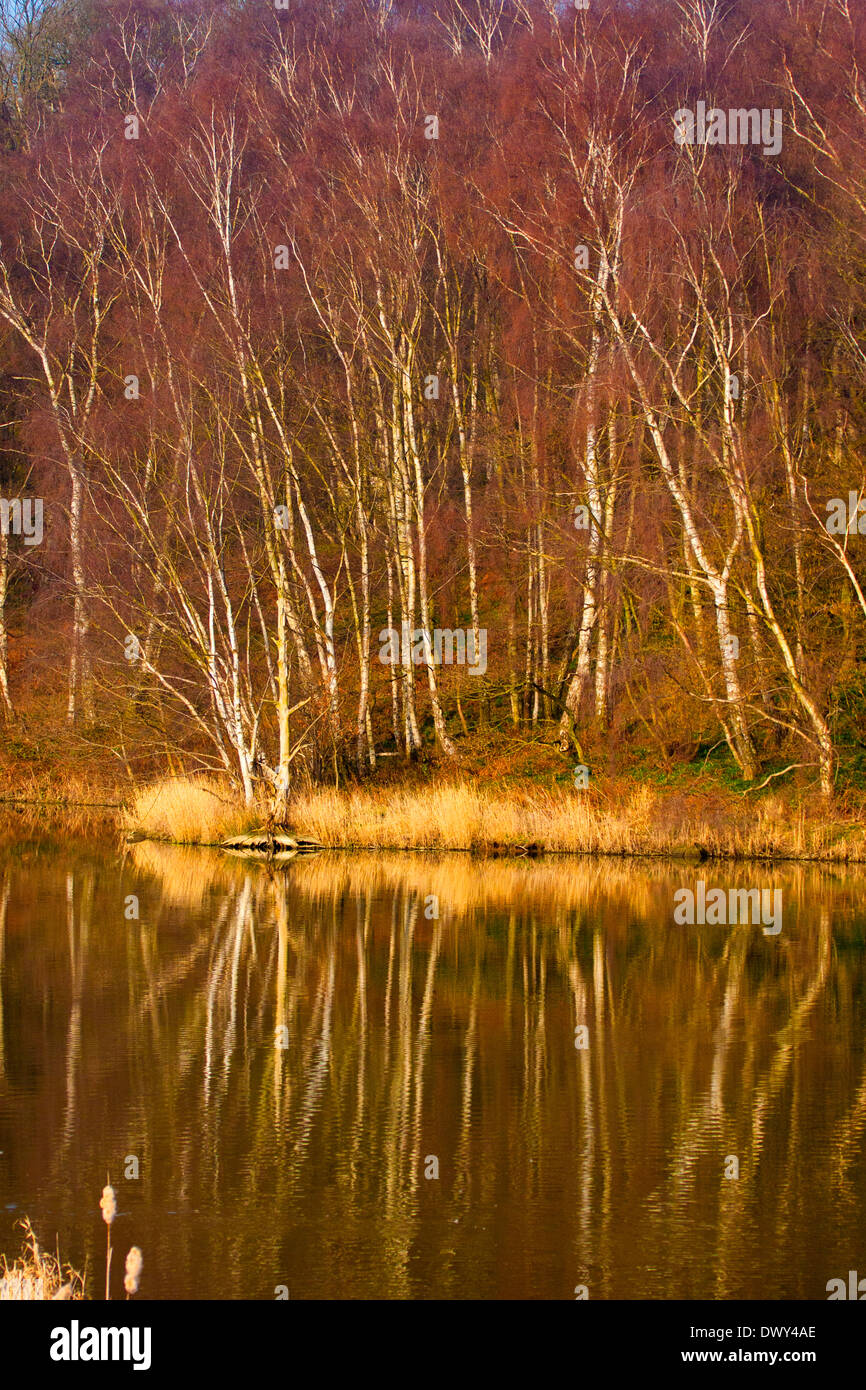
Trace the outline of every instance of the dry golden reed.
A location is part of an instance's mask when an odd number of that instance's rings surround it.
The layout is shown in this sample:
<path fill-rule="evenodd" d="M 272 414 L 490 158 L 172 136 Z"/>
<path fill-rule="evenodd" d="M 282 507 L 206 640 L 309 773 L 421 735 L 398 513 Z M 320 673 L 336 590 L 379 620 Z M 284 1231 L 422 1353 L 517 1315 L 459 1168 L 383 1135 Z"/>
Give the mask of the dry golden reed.
<path fill-rule="evenodd" d="M 866 858 L 866 837 L 861 826 L 824 816 L 809 821 L 793 819 L 781 799 L 770 797 L 757 802 L 732 799 L 720 811 L 713 799 L 699 796 L 671 798 L 648 786 L 617 788 L 609 793 L 565 789 L 497 792 L 461 784 L 443 785 L 386 792 L 361 789 L 343 792 L 320 790 L 305 793 L 291 804 L 292 829 L 319 839 L 324 846 L 339 848 L 457 850 L 478 852 L 534 850 L 538 852 L 659 856 L 702 853 L 712 857 L 790 857 L 845 861 Z"/>
<path fill-rule="evenodd" d="M 497 790 L 451 781 L 426 786 L 311 790 L 297 795 L 290 806 L 290 829 L 330 848 L 363 849 L 459 850 L 480 853 L 496 851 L 666 856 L 700 851 L 713 858 L 798 858 L 842 862 L 866 860 L 866 834 L 857 820 L 815 812 L 813 817 L 794 816 L 782 798 L 773 795 L 752 799 L 698 793 L 671 795 L 647 786 L 613 784 L 607 788 Z M 126 828 L 154 838 L 189 844 L 217 844 L 228 836 L 263 825 L 267 806 L 245 807 L 226 781 L 175 779 L 139 790 L 125 819 Z"/>
<path fill-rule="evenodd" d="M 129 831 L 136 831 L 177 843 L 216 844 L 230 835 L 253 829 L 262 823 L 268 813 L 264 804 L 245 807 L 242 796 L 227 780 L 214 777 L 196 778 L 169 778 L 152 783 L 135 793 L 122 819 L 123 827 Z"/>
<path fill-rule="evenodd" d="M 25 1218 L 19 1223 L 24 1230 L 24 1247 L 22 1255 L 10 1266 L 3 1256 L 0 1271 L 0 1301 L 51 1301 L 80 1300 L 84 1298 L 84 1277 L 69 1266 L 62 1266 L 59 1256 L 42 1253 L 29 1219 Z"/>

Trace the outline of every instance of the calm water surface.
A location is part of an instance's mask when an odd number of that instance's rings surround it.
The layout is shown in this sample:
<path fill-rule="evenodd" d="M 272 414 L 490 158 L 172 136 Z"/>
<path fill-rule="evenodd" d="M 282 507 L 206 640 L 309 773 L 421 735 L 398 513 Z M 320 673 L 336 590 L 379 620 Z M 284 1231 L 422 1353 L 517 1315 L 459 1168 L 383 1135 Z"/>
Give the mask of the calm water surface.
<path fill-rule="evenodd" d="M 274 870 L 212 853 L 142 844 L 125 849 L 0 850 L 0 1252 L 18 1250 L 17 1217 L 29 1215 L 42 1242 L 100 1279 L 106 1237 L 97 1202 L 108 1173 L 118 1192 L 113 1281 L 121 1297 L 124 1254 L 133 1242 L 144 1249 L 144 1297 L 269 1298 L 284 1284 L 291 1298 L 573 1298 L 579 1284 L 594 1298 L 825 1298 L 828 1279 L 866 1268 L 866 924 L 862 874 L 760 866 L 725 869 L 575 861 L 482 863 L 463 858 L 317 856 Z M 701 878 L 711 885 L 783 889 L 783 929 L 674 925 L 673 892 Z M 129 1156 L 139 1159 L 139 1180 L 124 1178 Z M 575 1047 L 577 1026 L 586 1028 L 587 1048 Z"/>

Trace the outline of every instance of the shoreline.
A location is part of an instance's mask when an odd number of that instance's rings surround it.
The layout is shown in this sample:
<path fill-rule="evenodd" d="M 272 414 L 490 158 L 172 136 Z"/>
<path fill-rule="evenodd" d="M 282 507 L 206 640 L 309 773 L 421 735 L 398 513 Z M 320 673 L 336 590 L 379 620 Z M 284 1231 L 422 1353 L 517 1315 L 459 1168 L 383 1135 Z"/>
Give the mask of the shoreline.
<path fill-rule="evenodd" d="M 775 789 L 750 798 L 715 779 L 705 778 L 685 786 L 656 786 L 627 775 L 599 779 L 590 791 L 523 778 L 509 782 L 439 776 L 433 775 L 297 791 L 291 800 L 283 828 L 294 836 L 310 838 L 321 849 L 351 854 L 448 853 L 482 860 L 555 858 L 703 862 L 799 863 L 822 865 L 866 864 L 866 820 L 856 794 L 841 798 L 831 809 L 791 787 L 785 794 Z M 67 797 L 18 796 L 0 799 L 0 841 L 6 845 L 66 838 L 104 840 L 118 835 L 125 844 L 141 841 L 222 850 L 223 841 L 267 826 L 269 808 L 264 800 L 246 807 L 231 784 L 212 776 L 161 778 L 129 791 L 116 785 L 78 783 Z M 268 854 L 252 851 L 248 857 L 265 862 Z"/>
<path fill-rule="evenodd" d="M 354 843 L 338 845 L 325 845 L 290 857 L 319 857 L 324 854 L 343 855 L 457 855 L 479 862 L 490 860 L 602 859 L 682 862 L 695 864 L 751 862 L 755 863 L 808 864 L 830 866 L 866 866 L 866 855 L 840 857 L 770 853 L 709 852 L 674 848 L 668 850 L 562 849 L 528 846 L 482 848 L 460 845 L 438 845 L 434 847 L 419 845 L 382 845 Z M 147 843 L 185 849 L 218 850 L 252 862 L 280 863 L 280 856 L 251 851 L 247 853 L 225 847 L 220 842 L 175 840 L 155 835 L 135 834 L 124 836 L 124 844 Z M 289 862 L 289 857 L 284 852 L 282 862 Z"/>

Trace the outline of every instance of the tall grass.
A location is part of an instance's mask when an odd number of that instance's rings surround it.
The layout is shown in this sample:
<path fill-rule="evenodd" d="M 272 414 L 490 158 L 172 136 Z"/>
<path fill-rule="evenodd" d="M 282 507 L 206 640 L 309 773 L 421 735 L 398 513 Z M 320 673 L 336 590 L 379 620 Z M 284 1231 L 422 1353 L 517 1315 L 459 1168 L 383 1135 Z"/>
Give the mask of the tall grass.
<path fill-rule="evenodd" d="M 179 843 L 216 844 L 228 836 L 250 830 L 261 824 L 268 812 L 264 803 L 247 807 L 238 791 L 226 780 L 214 777 L 165 779 L 152 783 L 136 792 L 122 818 L 123 828 Z"/>
<path fill-rule="evenodd" d="M 789 857 L 840 862 L 866 859 L 866 834 L 859 820 L 820 813 L 795 815 L 781 795 L 749 800 L 718 789 L 687 793 L 665 791 L 625 781 L 585 790 L 528 788 L 503 791 L 451 781 L 424 786 L 311 790 L 294 797 L 289 828 L 333 848 L 459 850 L 479 853 L 520 851 L 655 855 L 703 853 L 711 857 Z M 127 828 L 177 843 L 211 844 L 264 823 L 266 805 L 246 808 L 229 786 L 216 779 L 178 780 L 157 783 L 138 792 L 126 820 Z"/>
<path fill-rule="evenodd" d="M 794 817 L 781 798 L 769 797 L 756 803 L 731 796 L 666 794 L 645 786 L 613 786 L 608 793 L 564 790 L 498 793 L 461 784 L 423 789 L 404 789 L 388 794 L 363 790 L 340 793 L 328 790 L 311 791 L 292 803 L 292 827 L 332 847 L 490 850 L 619 854 L 705 854 L 710 857 L 782 857 L 845 860 L 866 858 L 866 836 L 860 824 L 818 815 L 810 821 Z"/>
<path fill-rule="evenodd" d="M 84 1298 L 84 1276 L 68 1266 L 62 1266 L 59 1256 L 42 1253 L 29 1219 L 25 1218 L 20 1223 L 24 1231 L 24 1248 L 21 1256 L 10 1266 L 3 1255 L 0 1271 L 0 1301 L 80 1300 Z"/>

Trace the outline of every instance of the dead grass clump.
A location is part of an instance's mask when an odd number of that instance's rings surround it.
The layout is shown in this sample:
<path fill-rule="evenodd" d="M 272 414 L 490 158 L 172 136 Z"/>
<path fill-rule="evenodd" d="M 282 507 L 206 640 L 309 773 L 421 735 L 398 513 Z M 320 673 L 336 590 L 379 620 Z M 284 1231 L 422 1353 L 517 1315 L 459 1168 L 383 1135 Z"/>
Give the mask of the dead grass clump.
<path fill-rule="evenodd" d="M 217 844 L 229 836 L 250 830 L 261 824 L 267 813 L 265 805 L 246 806 L 239 792 L 227 780 L 214 777 L 165 779 L 149 784 L 136 792 L 123 818 L 123 829 L 178 843 L 199 844 Z"/>
<path fill-rule="evenodd" d="M 0 1273 L 0 1301 L 27 1301 L 82 1300 L 84 1296 L 84 1277 L 69 1266 L 63 1266 L 58 1255 L 45 1254 L 41 1251 L 29 1219 L 25 1218 L 19 1223 L 24 1231 L 24 1248 L 21 1256 L 10 1266 L 3 1255 Z"/>

